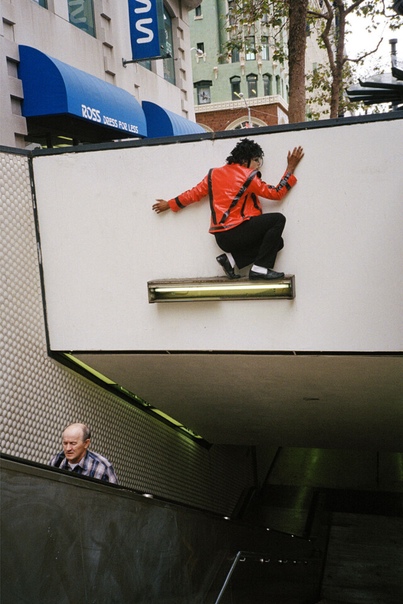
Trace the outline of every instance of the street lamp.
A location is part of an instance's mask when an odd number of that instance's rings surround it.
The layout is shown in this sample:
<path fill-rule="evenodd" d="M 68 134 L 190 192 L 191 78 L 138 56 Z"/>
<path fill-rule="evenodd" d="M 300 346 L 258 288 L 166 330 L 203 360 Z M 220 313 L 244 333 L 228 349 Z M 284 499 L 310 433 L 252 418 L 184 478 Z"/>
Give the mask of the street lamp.
<path fill-rule="evenodd" d="M 243 93 L 241 91 L 240 93 L 234 92 L 234 94 L 244 101 L 245 106 L 247 110 L 248 116 L 248 127 L 251 128 L 252 128 L 251 114 L 250 108 L 245 98 Z"/>

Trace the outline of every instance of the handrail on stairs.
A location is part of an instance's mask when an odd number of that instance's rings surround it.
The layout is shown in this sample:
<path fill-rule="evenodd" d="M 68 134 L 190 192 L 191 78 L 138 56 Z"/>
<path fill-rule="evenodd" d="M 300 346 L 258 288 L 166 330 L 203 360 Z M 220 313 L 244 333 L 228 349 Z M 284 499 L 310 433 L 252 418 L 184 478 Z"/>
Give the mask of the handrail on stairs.
<path fill-rule="evenodd" d="M 238 551 L 230 568 L 228 572 L 222 587 L 216 599 L 214 604 L 219 604 L 233 574 L 238 563 L 244 561 L 248 558 L 254 558 L 261 562 L 269 562 L 270 560 L 267 554 L 263 554 L 258 552 L 251 552 L 239 550 L 241 551 Z"/>

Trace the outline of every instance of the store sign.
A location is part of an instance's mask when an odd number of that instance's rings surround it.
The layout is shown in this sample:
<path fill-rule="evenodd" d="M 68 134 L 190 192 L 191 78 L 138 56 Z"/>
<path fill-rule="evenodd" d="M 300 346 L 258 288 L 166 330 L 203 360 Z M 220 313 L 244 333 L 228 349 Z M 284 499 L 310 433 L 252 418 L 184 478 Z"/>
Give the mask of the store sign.
<path fill-rule="evenodd" d="M 162 0 L 128 0 L 129 10 L 129 18 L 132 52 L 133 61 L 160 58 L 165 58 L 169 56 L 166 49 L 166 41 L 164 25 L 163 4 Z"/>
<path fill-rule="evenodd" d="M 86 119 L 104 125 L 118 129 L 132 135 L 138 134 L 139 130 L 137 125 L 118 118 L 114 116 L 112 117 L 107 115 L 103 112 L 102 108 L 97 108 L 91 107 L 85 104 L 81 104 L 81 116 Z"/>

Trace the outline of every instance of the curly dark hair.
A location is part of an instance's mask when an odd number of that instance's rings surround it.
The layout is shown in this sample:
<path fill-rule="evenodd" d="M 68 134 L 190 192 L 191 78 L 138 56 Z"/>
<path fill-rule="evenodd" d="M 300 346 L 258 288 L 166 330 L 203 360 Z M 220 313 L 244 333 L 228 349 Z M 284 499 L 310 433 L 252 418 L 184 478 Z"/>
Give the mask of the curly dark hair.
<path fill-rule="evenodd" d="M 264 153 L 261 147 L 256 143 L 249 139 L 245 138 L 240 140 L 230 154 L 226 159 L 227 164 L 244 164 L 249 165 L 251 160 L 258 157 L 263 159 Z"/>

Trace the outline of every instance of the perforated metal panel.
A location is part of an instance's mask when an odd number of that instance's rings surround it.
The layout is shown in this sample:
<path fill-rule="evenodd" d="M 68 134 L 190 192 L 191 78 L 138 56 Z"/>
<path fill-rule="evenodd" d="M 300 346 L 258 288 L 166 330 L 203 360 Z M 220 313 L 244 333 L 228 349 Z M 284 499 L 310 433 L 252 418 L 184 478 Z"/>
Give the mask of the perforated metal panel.
<path fill-rule="evenodd" d="M 189 440 L 184 436 L 61 365 L 48 356 L 35 224 L 30 182 L 28 156 L 5 152 L 0 154 L 1 209 L 1 287 L 0 296 L 1 320 L 1 345 L 0 392 L 2 432 L 1 447 L 4 453 L 46 464 L 51 456 L 60 449 L 61 432 L 69 422 L 80 421 L 90 424 L 93 433 L 92 448 L 110 459 L 114 465 L 121 485 L 229 515 L 242 491 L 252 483 L 252 457 L 249 449 L 215 446 L 208 450 Z"/>

